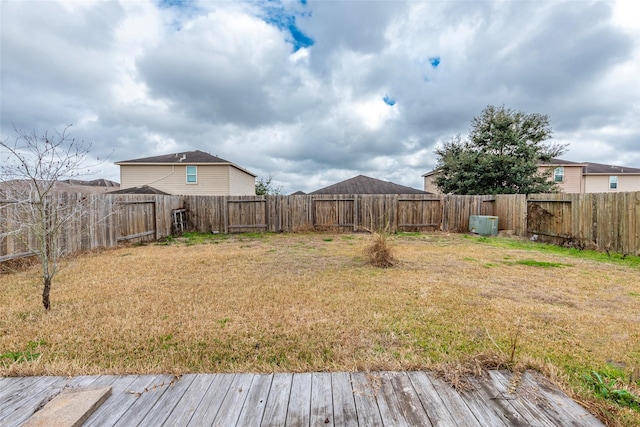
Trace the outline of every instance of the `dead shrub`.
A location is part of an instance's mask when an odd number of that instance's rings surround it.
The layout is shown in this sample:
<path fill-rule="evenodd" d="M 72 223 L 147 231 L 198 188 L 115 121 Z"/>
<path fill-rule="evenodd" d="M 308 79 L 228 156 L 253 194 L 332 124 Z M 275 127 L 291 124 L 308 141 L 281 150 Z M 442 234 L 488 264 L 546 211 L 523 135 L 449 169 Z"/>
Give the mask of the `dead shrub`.
<path fill-rule="evenodd" d="M 393 251 L 386 234 L 378 232 L 372 232 L 369 240 L 365 242 L 364 254 L 367 257 L 370 264 L 376 267 L 385 268 L 391 267 L 397 264 L 397 261 L 393 255 Z"/>

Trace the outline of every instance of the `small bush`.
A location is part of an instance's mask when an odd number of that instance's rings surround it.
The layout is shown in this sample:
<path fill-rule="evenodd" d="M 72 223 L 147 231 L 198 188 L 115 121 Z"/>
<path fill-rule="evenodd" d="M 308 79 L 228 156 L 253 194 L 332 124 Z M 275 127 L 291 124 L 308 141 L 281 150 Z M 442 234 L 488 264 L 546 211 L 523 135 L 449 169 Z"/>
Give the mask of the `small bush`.
<path fill-rule="evenodd" d="M 373 232 L 370 239 L 366 243 L 364 250 L 365 255 L 373 266 L 383 268 L 393 267 L 397 262 L 393 254 L 392 248 L 389 243 L 385 234 L 377 232 Z"/>

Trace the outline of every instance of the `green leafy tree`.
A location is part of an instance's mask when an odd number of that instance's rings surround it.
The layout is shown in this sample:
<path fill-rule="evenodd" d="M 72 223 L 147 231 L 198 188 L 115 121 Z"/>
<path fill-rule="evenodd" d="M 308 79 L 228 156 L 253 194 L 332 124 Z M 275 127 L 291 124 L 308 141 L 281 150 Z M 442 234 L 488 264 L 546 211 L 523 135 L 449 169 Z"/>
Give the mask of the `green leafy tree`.
<path fill-rule="evenodd" d="M 276 186 L 273 182 L 273 176 L 270 175 L 268 178 L 258 178 L 258 179 L 255 185 L 255 191 L 256 195 L 280 195 L 282 192 L 282 187 Z"/>
<path fill-rule="evenodd" d="M 487 106 L 479 117 L 474 117 L 468 139 L 463 140 L 459 135 L 435 150 L 438 160 L 437 168 L 438 172 L 434 180 L 435 184 L 443 193 L 476 195 L 485 194 L 523 194 L 557 192 L 557 186 L 550 178 L 551 170 L 545 173 L 539 172 L 538 167 L 539 162 L 548 162 L 566 151 L 566 146 L 546 143 L 552 134 L 548 116 L 537 114 L 530 114 L 501 107 Z"/>

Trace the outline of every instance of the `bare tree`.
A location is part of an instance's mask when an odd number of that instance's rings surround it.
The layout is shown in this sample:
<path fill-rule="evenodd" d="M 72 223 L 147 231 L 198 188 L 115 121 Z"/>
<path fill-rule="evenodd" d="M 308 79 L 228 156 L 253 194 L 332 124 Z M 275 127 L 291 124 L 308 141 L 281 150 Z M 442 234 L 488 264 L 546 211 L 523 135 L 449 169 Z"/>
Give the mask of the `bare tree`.
<path fill-rule="evenodd" d="M 56 183 L 63 179 L 72 179 L 91 172 L 84 166 L 91 145 L 71 138 L 69 134 L 70 124 L 60 132 L 55 131 L 51 134 L 47 132 L 40 136 L 35 131 L 28 133 L 13 127 L 17 135 L 13 141 L 0 141 L 0 197 L 2 210 L 1 214 L 5 219 L 0 229 L 0 238 L 12 237 L 28 252 L 38 257 L 41 265 L 43 285 L 42 302 L 46 310 L 50 309 L 50 292 L 53 279 L 58 271 L 58 262 L 65 250 L 59 246 L 61 234 L 66 224 L 83 214 L 86 210 L 82 203 L 73 204 L 61 203 L 56 193 Z M 6 226 L 10 219 L 13 227 Z"/>

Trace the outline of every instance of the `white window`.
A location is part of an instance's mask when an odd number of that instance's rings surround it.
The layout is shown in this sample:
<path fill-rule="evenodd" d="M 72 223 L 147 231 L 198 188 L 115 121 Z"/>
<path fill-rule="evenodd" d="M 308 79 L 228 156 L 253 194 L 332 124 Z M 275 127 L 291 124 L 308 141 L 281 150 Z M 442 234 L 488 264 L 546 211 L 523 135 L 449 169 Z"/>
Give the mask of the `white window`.
<path fill-rule="evenodd" d="M 189 184 L 196 184 L 197 182 L 197 166 L 187 166 L 186 169 L 186 183 Z"/>
<path fill-rule="evenodd" d="M 613 190 L 618 188 L 617 187 L 618 181 L 618 177 L 616 176 L 609 176 L 609 189 Z"/>
<path fill-rule="evenodd" d="M 554 170 L 554 182 L 564 182 L 564 167 L 556 167 Z"/>

